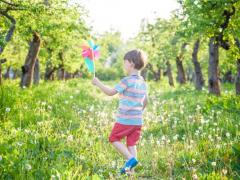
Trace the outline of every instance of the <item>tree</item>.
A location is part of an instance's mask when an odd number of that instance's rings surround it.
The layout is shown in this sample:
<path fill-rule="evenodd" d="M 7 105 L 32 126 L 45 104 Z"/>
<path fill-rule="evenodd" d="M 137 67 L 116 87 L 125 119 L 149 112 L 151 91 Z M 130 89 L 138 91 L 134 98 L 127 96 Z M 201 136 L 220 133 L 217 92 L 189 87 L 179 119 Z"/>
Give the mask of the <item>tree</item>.
<path fill-rule="evenodd" d="M 209 88 L 209 92 L 220 96 L 219 73 L 219 66 L 218 68 L 219 60 L 219 46 L 229 51 L 232 37 L 236 36 L 235 30 L 240 28 L 233 23 L 236 22 L 236 19 L 239 19 L 239 15 L 236 15 L 236 8 L 239 9 L 239 1 L 235 0 L 206 1 L 186 0 L 179 0 L 179 2 L 182 6 L 182 16 L 184 17 L 186 28 L 187 29 L 201 36 L 202 35 L 209 38 L 209 75 L 208 80 Z"/>
<path fill-rule="evenodd" d="M 21 11 L 12 11 L 11 15 L 15 18 L 18 25 L 15 31 L 15 35 L 13 41 L 6 46 L 6 51 L 2 54 L 5 59 L 10 59 L 9 66 L 15 66 L 16 69 L 23 65 L 24 56 L 26 56 L 28 45 L 31 41 L 32 36 L 37 33 L 42 40 L 42 44 L 38 54 L 39 64 L 47 65 L 46 72 L 46 76 L 47 78 L 49 73 L 51 77 L 54 71 L 62 67 L 67 71 L 75 72 L 76 70 L 80 68 L 81 60 L 82 59 L 80 50 L 81 40 L 89 36 L 89 28 L 85 25 L 84 16 L 86 14 L 82 6 L 69 4 L 67 0 L 60 1 L 54 0 L 49 1 L 47 0 L 31 0 L 23 2 L 15 0 L 19 7 L 21 7 Z M 62 57 L 58 55 L 62 53 Z M 51 70 L 47 72 L 48 68 Z M 38 68 L 34 69 L 38 71 Z"/>
<path fill-rule="evenodd" d="M 204 81 L 202 72 L 200 64 L 198 60 L 198 56 L 197 56 L 198 54 L 200 42 L 200 39 L 197 39 L 194 44 L 194 46 L 192 56 L 192 61 L 194 65 L 195 73 L 195 87 L 197 90 L 201 90 L 204 85 Z"/>

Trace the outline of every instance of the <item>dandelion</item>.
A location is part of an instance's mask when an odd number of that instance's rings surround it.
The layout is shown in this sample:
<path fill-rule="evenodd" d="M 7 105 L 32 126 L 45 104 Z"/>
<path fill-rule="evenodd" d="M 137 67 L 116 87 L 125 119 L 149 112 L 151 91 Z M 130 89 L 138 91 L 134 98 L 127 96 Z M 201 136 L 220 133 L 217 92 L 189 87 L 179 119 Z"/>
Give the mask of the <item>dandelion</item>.
<path fill-rule="evenodd" d="M 223 169 L 222 172 L 225 176 L 227 173 L 227 169 Z"/>
<path fill-rule="evenodd" d="M 201 106 L 199 105 L 197 105 L 196 109 L 198 112 L 201 108 Z"/>
<path fill-rule="evenodd" d="M 26 134 L 30 134 L 32 132 L 28 129 L 26 129 L 24 130 Z"/>
<path fill-rule="evenodd" d="M 90 113 L 91 112 L 95 109 L 94 108 L 92 105 L 89 109 Z"/>
<path fill-rule="evenodd" d="M 21 147 L 23 144 L 24 143 L 18 142 L 17 141 L 17 145 Z"/>
<path fill-rule="evenodd" d="M 199 130 L 196 130 L 195 135 L 198 136 L 199 134 Z"/>
<path fill-rule="evenodd" d="M 42 101 L 44 102 L 41 102 L 41 105 L 44 105 L 42 106 L 46 105 L 46 102 Z"/>
<path fill-rule="evenodd" d="M 73 135 L 69 135 L 67 138 L 68 143 L 69 142 L 73 141 Z"/>
<path fill-rule="evenodd" d="M 83 160 L 86 158 L 82 155 L 80 155 L 80 159 Z"/>
<path fill-rule="evenodd" d="M 216 166 L 216 162 L 212 162 L 211 164 L 214 168 Z"/>
<path fill-rule="evenodd" d="M 228 131 L 226 134 L 227 139 L 228 138 L 230 137 L 230 133 Z"/>
<path fill-rule="evenodd" d="M 8 107 L 6 108 L 6 112 L 10 112 L 11 109 Z"/>
<path fill-rule="evenodd" d="M 26 164 L 25 166 L 26 170 L 30 171 L 32 168 L 30 164 Z"/>
<path fill-rule="evenodd" d="M 172 138 L 175 140 L 177 140 L 179 135 L 177 134 Z"/>
<path fill-rule="evenodd" d="M 193 174 L 192 178 L 194 179 L 192 180 L 198 180 L 198 178 L 197 174 Z"/>
<path fill-rule="evenodd" d="M 112 163 L 112 164 L 113 169 L 116 165 L 116 162 L 114 160 Z"/>

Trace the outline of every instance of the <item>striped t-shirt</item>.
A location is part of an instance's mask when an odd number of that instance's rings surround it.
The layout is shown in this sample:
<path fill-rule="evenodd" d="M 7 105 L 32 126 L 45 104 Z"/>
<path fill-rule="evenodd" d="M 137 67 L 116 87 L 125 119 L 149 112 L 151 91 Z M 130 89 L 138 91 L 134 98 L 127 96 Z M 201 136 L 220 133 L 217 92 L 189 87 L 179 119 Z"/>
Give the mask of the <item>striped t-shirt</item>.
<path fill-rule="evenodd" d="M 145 82 L 142 76 L 136 75 L 131 75 L 122 79 L 120 83 L 115 86 L 115 88 L 118 92 L 120 97 L 119 104 L 119 106 L 117 116 L 117 122 L 121 124 L 128 125 L 142 125 L 143 123 L 143 117 L 142 119 L 143 111 L 143 102 L 147 93 L 147 87 Z"/>

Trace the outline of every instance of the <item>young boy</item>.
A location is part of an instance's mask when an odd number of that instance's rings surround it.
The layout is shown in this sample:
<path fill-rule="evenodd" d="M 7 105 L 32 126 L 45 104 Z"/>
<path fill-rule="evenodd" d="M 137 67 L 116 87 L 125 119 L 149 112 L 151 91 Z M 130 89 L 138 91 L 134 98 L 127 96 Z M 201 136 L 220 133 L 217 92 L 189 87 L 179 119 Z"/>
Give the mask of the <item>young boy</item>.
<path fill-rule="evenodd" d="M 120 83 L 113 88 L 111 88 L 103 84 L 98 78 L 93 78 L 92 83 L 101 89 L 106 95 L 112 96 L 118 93 L 120 98 L 118 112 L 116 117 L 117 121 L 114 125 L 109 140 L 112 144 L 127 160 L 124 166 L 121 170 L 121 174 L 129 173 L 133 167 L 134 167 L 138 164 L 137 155 L 137 150 L 136 145 L 140 137 L 141 129 L 143 122 L 142 117 L 144 108 L 146 107 L 148 99 L 147 96 L 147 88 L 143 78 L 140 74 L 141 69 L 145 66 L 147 58 L 143 51 L 139 50 L 131 50 L 125 54 L 124 59 L 124 69 L 128 75 L 128 76 L 122 79 Z M 126 147 L 120 140 L 126 137 Z"/>

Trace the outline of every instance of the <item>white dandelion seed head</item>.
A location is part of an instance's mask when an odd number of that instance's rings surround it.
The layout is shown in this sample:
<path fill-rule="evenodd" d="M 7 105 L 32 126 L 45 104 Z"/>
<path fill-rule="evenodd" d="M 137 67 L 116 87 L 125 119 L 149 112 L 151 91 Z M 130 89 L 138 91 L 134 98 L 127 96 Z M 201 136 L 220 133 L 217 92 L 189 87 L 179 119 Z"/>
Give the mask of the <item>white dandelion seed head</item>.
<path fill-rule="evenodd" d="M 30 164 L 26 164 L 25 166 L 26 170 L 30 171 L 32 168 L 32 166 Z"/>
<path fill-rule="evenodd" d="M 192 162 L 195 163 L 197 161 L 194 159 L 192 159 Z"/>
<path fill-rule="evenodd" d="M 197 174 L 193 174 L 192 178 L 194 179 L 192 180 L 198 180 L 198 178 Z"/>
<path fill-rule="evenodd" d="M 212 162 L 211 164 L 214 168 L 216 166 L 216 162 Z"/>
<path fill-rule="evenodd" d="M 227 173 L 227 169 L 223 169 L 222 172 L 225 176 Z"/>
<path fill-rule="evenodd" d="M 226 133 L 226 137 L 230 138 L 228 137 L 230 137 L 230 133 L 228 132 Z"/>
<path fill-rule="evenodd" d="M 8 107 L 4 110 L 7 112 L 10 112 L 11 109 Z"/>
<path fill-rule="evenodd" d="M 73 141 L 73 135 L 69 135 L 67 138 L 68 143 L 69 142 Z"/>

